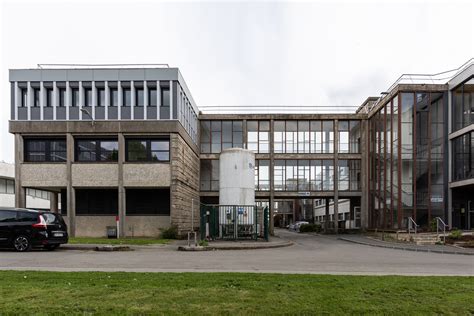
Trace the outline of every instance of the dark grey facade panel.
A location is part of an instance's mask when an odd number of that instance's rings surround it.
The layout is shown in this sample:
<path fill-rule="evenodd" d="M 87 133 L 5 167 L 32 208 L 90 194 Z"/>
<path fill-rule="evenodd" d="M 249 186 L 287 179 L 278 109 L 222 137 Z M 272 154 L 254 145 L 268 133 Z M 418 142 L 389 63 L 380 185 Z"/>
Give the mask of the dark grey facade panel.
<path fill-rule="evenodd" d="M 160 107 L 160 119 L 168 119 L 170 118 L 170 114 L 169 107 Z"/>
<path fill-rule="evenodd" d="M 21 107 L 19 108 L 18 109 L 18 120 L 27 120 L 28 118 L 28 108 L 26 107 Z"/>
<path fill-rule="evenodd" d="M 105 107 L 101 107 L 103 106 L 99 107 L 95 107 L 95 119 L 97 120 L 101 120 L 105 119 Z"/>
<path fill-rule="evenodd" d="M 156 119 L 157 115 L 157 108 L 155 107 L 147 107 L 147 119 L 150 120 Z"/>
<path fill-rule="evenodd" d="M 79 118 L 79 108 L 77 107 L 70 107 L 69 110 L 69 120 L 78 120 Z"/>
<path fill-rule="evenodd" d="M 121 119 L 131 119 L 131 107 L 121 107 Z"/>
<path fill-rule="evenodd" d="M 144 107 L 143 107 L 139 106 L 141 107 L 136 107 L 132 108 L 134 109 L 134 119 L 135 119 L 139 120 L 144 119 Z"/>
<path fill-rule="evenodd" d="M 53 120 L 54 116 L 53 118 L 53 108 L 51 107 L 44 107 L 43 110 L 43 119 L 46 120 Z"/>
<path fill-rule="evenodd" d="M 173 93 L 172 97 L 173 103 L 172 101 L 173 107 L 173 118 L 171 119 L 177 119 L 178 117 L 178 107 L 177 103 L 178 97 L 178 86 L 179 88 L 177 81 L 173 81 L 172 83 L 172 87 Z"/>
<path fill-rule="evenodd" d="M 40 109 L 41 111 L 40 107 L 31 107 L 31 120 L 40 120 L 41 118 L 40 113 Z"/>
<path fill-rule="evenodd" d="M 11 83 L 11 90 L 10 94 L 11 98 L 10 97 L 11 101 L 11 120 L 14 120 L 15 118 L 15 84 L 13 83 Z"/>
<path fill-rule="evenodd" d="M 116 107 L 108 107 L 108 119 L 110 120 L 114 120 L 118 119 L 118 108 Z"/>
<path fill-rule="evenodd" d="M 147 80 L 179 80 L 178 68 L 159 68 L 137 69 L 128 68 L 124 69 L 12 69 L 9 73 L 9 79 L 11 82 L 18 81 L 114 81 L 123 80 L 127 81 L 134 80 L 140 81 Z"/>
<path fill-rule="evenodd" d="M 56 119 L 59 120 L 66 120 L 66 108 L 64 107 L 57 107 L 56 110 Z"/>

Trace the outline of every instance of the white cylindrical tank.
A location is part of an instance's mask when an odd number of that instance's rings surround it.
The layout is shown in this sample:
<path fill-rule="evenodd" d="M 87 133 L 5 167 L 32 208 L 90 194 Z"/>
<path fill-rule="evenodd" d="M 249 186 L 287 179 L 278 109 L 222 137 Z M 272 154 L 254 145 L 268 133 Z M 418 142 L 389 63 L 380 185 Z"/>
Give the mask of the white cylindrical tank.
<path fill-rule="evenodd" d="M 219 205 L 255 205 L 255 155 L 253 151 L 239 148 L 231 148 L 222 151 L 220 155 L 219 170 Z"/>

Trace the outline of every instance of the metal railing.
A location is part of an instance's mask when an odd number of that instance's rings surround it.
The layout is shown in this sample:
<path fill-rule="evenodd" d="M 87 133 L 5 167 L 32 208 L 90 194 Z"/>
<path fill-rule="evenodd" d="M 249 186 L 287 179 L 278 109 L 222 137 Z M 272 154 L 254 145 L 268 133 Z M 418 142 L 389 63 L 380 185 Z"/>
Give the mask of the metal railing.
<path fill-rule="evenodd" d="M 439 240 L 439 232 L 441 227 L 439 226 L 442 226 L 443 234 L 443 243 L 445 243 L 446 235 L 446 227 L 448 227 L 448 226 L 440 217 L 436 217 L 437 229 L 437 236 Z"/>
<path fill-rule="evenodd" d="M 408 234 L 410 235 L 413 230 L 415 235 L 417 234 L 417 229 L 419 226 L 413 219 L 412 217 L 408 217 Z"/>

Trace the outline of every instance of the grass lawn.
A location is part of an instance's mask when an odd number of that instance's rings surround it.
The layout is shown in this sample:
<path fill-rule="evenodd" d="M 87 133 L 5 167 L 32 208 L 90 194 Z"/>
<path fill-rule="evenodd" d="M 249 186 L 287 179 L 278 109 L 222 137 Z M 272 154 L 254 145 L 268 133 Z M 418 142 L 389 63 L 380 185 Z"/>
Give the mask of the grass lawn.
<path fill-rule="evenodd" d="M 124 238 L 116 239 L 100 238 L 78 237 L 73 238 L 69 238 L 69 244 L 101 244 L 124 245 L 143 245 L 162 244 L 166 244 L 171 241 L 168 239 L 164 239 L 142 238 Z"/>
<path fill-rule="evenodd" d="M 226 273 L 115 273 L 93 272 L 36 272 L 0 271 L 0 314 L 138 314 L 212 315 L 221 314 L 231 315 L 238 314 L 383 314 L 403 315 L 430 314 L 472 315 L 474 311 L 474 277 L 427 277 L 296 275 Z"/>

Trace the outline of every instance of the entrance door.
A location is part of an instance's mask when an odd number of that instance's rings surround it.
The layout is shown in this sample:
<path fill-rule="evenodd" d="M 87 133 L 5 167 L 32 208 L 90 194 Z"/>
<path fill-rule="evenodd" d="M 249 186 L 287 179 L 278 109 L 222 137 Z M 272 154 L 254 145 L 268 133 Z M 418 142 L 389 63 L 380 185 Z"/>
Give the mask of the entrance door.
<path fill-rule="evenodd" d="M 468 200 L 467 203 L 467 225 L 466 229 L 470 230 L 473 229 L 474 229 L 474 207 L 473 202 L 472 200 Z"/>

